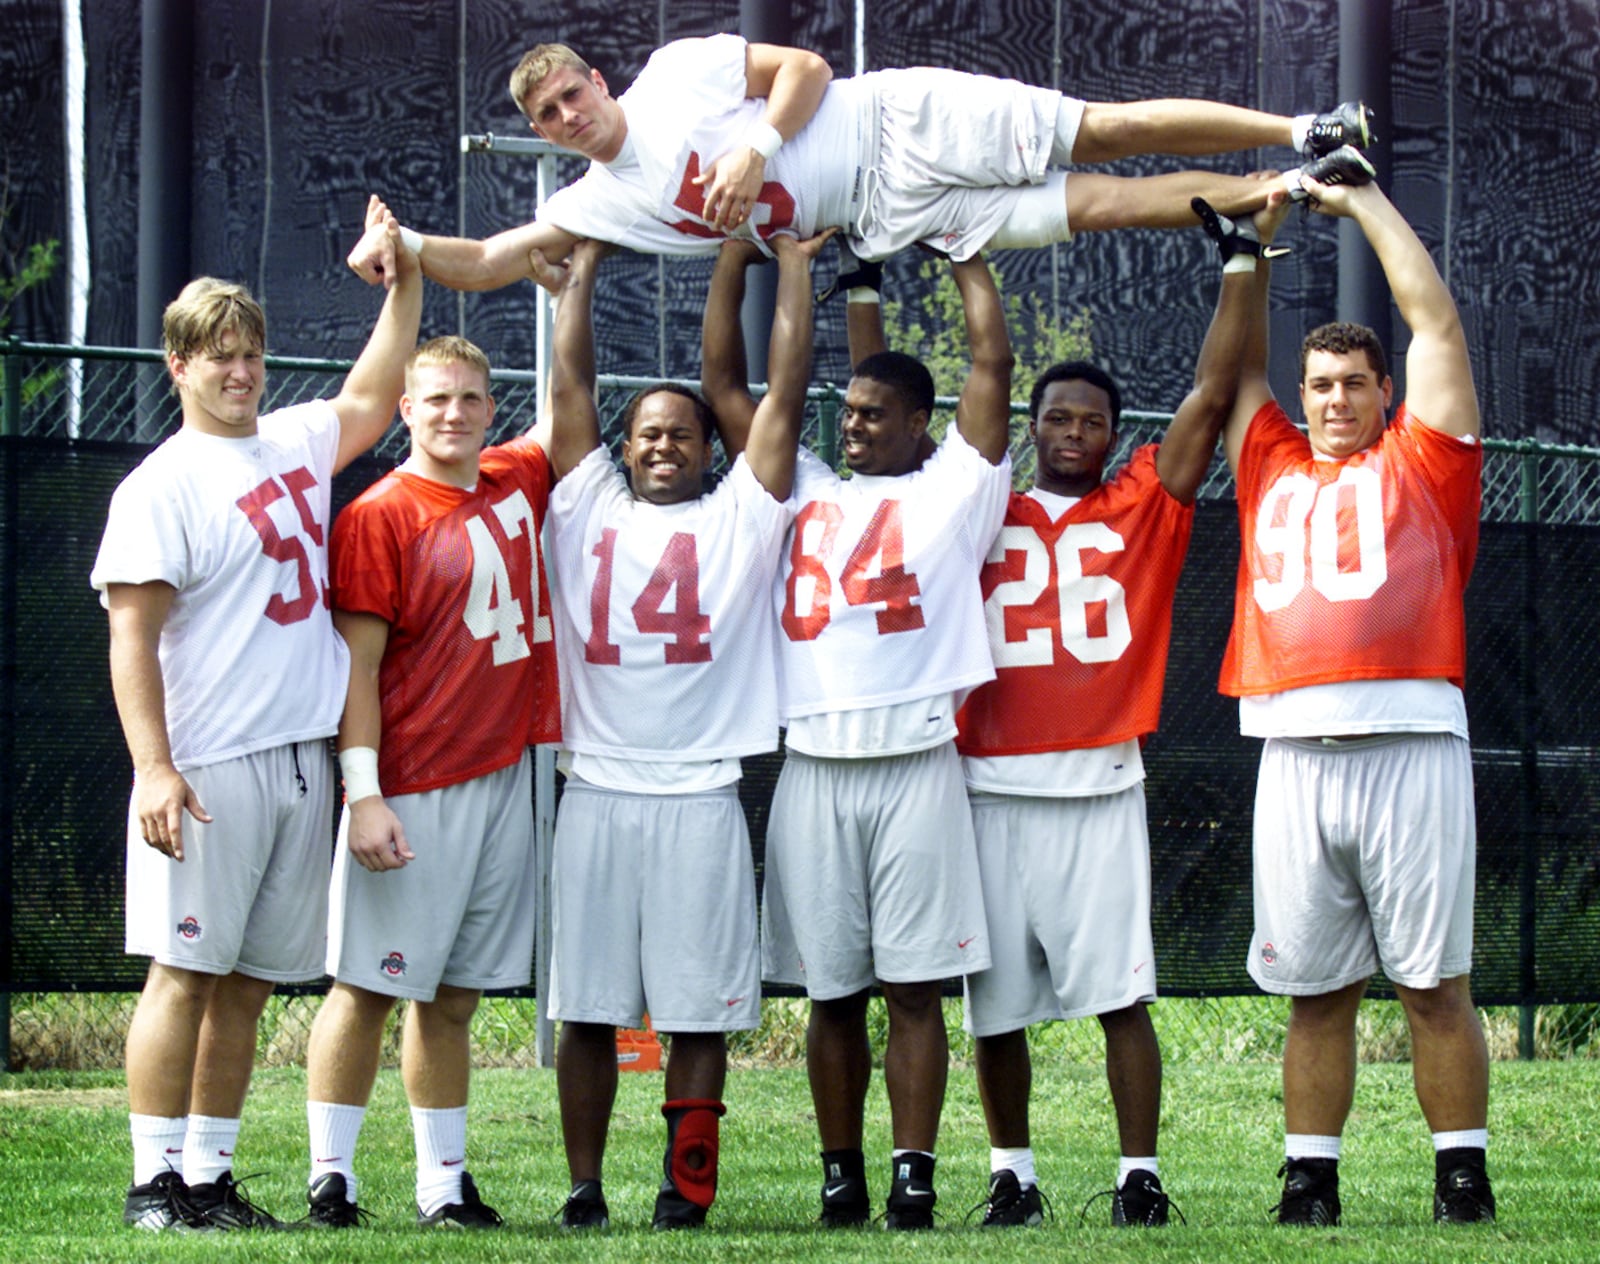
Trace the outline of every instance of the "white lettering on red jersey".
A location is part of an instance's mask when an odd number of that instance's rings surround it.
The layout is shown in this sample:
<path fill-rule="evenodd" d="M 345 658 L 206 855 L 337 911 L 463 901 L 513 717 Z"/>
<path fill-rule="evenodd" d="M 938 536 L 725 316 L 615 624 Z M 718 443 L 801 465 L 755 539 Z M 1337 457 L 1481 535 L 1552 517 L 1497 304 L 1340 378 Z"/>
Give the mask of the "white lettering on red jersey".
<path fill-rule="evenodd" d="M 978 569 L 1004 519 L 1011 463 L 991 464 L 952 427 L 934 455 L 918 471 L 897 477 L 863 476 L 842 479 L 810 453 L 800 453 L 793 499 L 801 506 L 789 535 L 775 597 L 780 623 L 780 675 L 785 718 L 882 706 L 959 692 L 994 676 L 984 629 Z"/>
<path fill-rule="evenodd" d="M 1115 477 L 1079 500 L 1056 521 L 1036 499 L 1013 493 L 1003 526 L 981 571 L 986 620 L 997 678 L 973 692 L 959 714 L 958 749 L 966 756 L 1014 755 L 1110 745 L 1153 732 L 1158 726 L 1170 634 L 1173 597 L 1188 545 L 1194 512 L 1166 492 L 1155 469 L 1156 445 L 1139 448 Z"/>
<path fill-rule="evenodd" d="M 1342 461 L 1321 460 L 1276 402 L 1270 401 L 1250 421 L 1236 477 L 1242 543 L 1232 630 L 1222 665 L 1220 691 L 1231 696 L 1261 694 L 1338 681 L 1443 677 L 1461 687 L 1465 668 L 1464 592 L 1475 559 L 1481 492 L 1482 445 L 1443 433 L 1412 419 L 1403 405 L 1375 445 Z"/>
<path fill-rule="evenodd" d="M 634 499 L 605 450 L 596 448 L 558 483 L 552 497 L 550 553 L 556 588 L 557 632 L 565 700 L 563 745 L 573 752 L 652 762 L 710 761 L 770 751 L 777 747 L 777 704 L 770 592 L 790 511 L 761 485 L 742 456 L 713 493 L 669 506 Z"/>
<path fill-rule="evenodd" d="M 315 401 L 262 415 L 255 435 L 235 439 L 182 428 L 150 453 L 123 481 L 112 498 L 105 533 L 90 580 L 106 602 L 106 586 L 163 581 L 177 590 L 158 641 L 171 758 L 180 770 L 335 733 L 348 684 L 348 653 L 329 616 L 326 526 L 330 517 L 332 472 L 341 428 L 329 402 Z"/>
<path fill-rule="evenodd" d="M 530 439 L 484 449 L 475 488 L 462 489 L 400 470 L 384 477 L 349 505 L 335 522 L 333 546 L 334 600 L 338 609 L 378 615 L 391 625 L 379 678 L 382 719 L 379 778 L 385 794 L 410 794 L 463 782 L 514 764 L 529 745 L 560 740 L 560 705 L 550 598 L 538 541 L 550 494 L 552 471 L 544 451 Z"/>

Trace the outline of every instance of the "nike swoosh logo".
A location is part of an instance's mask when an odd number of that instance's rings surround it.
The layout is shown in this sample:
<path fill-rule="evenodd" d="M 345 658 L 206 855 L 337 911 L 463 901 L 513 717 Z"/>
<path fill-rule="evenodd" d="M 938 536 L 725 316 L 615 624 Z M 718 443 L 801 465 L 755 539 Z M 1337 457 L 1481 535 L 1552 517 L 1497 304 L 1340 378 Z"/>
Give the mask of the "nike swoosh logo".
<path fill-rule="evenodd" d="M 219 1149 L 218 1154 L 219 1157 L 229 1158 L 233 1157 L 234 1152 Z"/>
<path fill-rule="evenodd" d="M 182 1154 L 183 1151 L 182 1147 L 168 1147 L 164 1150 L 166 1154 Z"/>
<path fill-rule="evenodd" d="M 1138 974 L 1145 966 L 1148 962 L 1142 962 L 1133 968 L 1133 973 Z"/>
<path fill-rule="evenodd" d="M 958 949 L 964 950 L 975 938 L 975 936 L 973 936 L 963 940 L 958 940 Z"/>
<path fill-rule="evenodd" d="M 847 1191 L 851 1188 L 851 1182 L 847 1181 L 834 1182 L 825 1186 L 823 1192 L 823 1198 L 829 1199 L 834 1197 Z"/>
<path fill-rule="evenodd" d="M 907 1197 L 914 1198 L 930 1198 L 935 1196 L 933 1188 L 925 1188 L 908 1185 L 904 1192 Z"/>
<path fill-rule="evenodd" d="M 725 1004 L 729 1007 L 735 1006 L 741 1003 L 747 998 L 743 996 L 728 999 Z"/>
<path fill-rule="evenodd" d="M 318 1164 L 330 1164 L 343 1161 L 343 1156 L 333 1156 L 329 1158 L 321 1158 L 314 1160 Z"/>
<path fill-rule="evenodd" d="M 464 1159 L 459 1158 L 455 1159 L 447 1159 L 441 1161 L 441 1165 L 446 1167 L 459 1165 L 463 1163 Z"/>

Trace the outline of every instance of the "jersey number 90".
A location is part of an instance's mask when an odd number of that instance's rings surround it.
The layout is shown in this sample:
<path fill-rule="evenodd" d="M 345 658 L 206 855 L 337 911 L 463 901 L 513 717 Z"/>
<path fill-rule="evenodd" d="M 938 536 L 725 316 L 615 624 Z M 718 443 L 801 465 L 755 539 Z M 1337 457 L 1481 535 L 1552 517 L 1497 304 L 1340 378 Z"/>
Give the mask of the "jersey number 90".
<path fill-rule="evenodd" d="M 1331 602 L 1362 600 L 1372 596 L 1387 578 L 1386 538 L 1380 476 L 1372 469 L 1356 466 L 1344 468 L 1335 482 L 1323 485 L 1305 474 L 1288 474 L 1276 481 L 1263 498 L 1255 521 L 1254 544 L 1260 556 L 1280 559 L 1278 579 L 1256 578 L 1251 590 L 1259 609 L 1269 613 L 1287 608 L 1309 583 L 1314 590 Z"/>

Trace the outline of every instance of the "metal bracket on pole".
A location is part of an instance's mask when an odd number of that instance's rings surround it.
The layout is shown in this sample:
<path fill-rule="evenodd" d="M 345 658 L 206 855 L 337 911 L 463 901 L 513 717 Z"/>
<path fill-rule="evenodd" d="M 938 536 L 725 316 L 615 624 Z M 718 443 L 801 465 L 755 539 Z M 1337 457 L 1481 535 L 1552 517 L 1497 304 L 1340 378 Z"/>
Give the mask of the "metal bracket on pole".
<path fill-rule="evenodd" d="M 552 157 L 563 152 L 560 148 L 547 141 L 534 137 L 522 137 L 500 136 L 493 133 L 464 134 L 459 138 L 462 153 L 488 152 L 545 157 Z"/>

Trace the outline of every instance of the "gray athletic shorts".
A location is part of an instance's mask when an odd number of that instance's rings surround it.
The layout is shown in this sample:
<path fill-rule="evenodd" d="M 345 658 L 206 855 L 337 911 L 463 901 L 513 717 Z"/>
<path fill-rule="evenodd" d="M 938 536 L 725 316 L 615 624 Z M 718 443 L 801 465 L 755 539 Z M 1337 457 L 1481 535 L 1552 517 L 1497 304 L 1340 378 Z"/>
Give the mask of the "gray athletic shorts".
<path fill-rule="evenodd" d="M 1289 995 L 1320 995 L 1370 977 L 1380 965 L 1392 981 L 1411 988 L 1428 988 L 1471 971 L 1476 838 L 1470 744 L 1447 733 L 1389 735 L 1328 745 L 1316 740 L 1268 739 L 1262 753 L 1254 815 L 1254 884 L 1255 928 L 1247 965 L 1262 990 Z"/>
<path fill-rule="evenodd" d="M 399 869 L 373 873 L 354 861 L 347 850 L 348 807 L 342 817 L 331 885 L 327 971 L 341 982 L 384 995 L 432 1001 L 441 983 L 463 989 L 484 990 L 525 985 L 530 980 L 534 941 L 536 881 L 530 751 L 514 765 L 465 782 L 385 800 L 400 820 L 415 858 Z"/>
<path fill-rule="evenodd" d="M 1155 997 L 1155 965 L 1150 920 L 1150 863 L 1143 783 L 1116 793 L 1089 797 L 1054 798 L 972 793 L 971 800 L 992 960 L 991 969 L 966 976 L 966 1027 L 983 1037 L 1019 1030 L 1035 1022 L 1109 1013 Z"/>
<path fill-rule="evenodd" d="M 126 951 L 177 968 L 219 976 L 234 972 L 281 984 L 321 979 L 327 916 L 327 881 L 334 784 L 331 755 L 325 738 L 281 746 L 183 772 L 213 821 L 205 825 L 184 814 L 182 829 L 185 860 L 177 862 L 145 844 L 130 801 L 127 835 L 126 896 Z"/>
<path fill-rule="evenodd" d="M 937 981 L 988 968 L 990 959 L 975 845 L 961 767 L 952 742 L 910 755 L 863 759 L 825 759 L 789 752 L 776 788 L 769 821 L 763 899 L 763 972 L 768 981 L 804 985 L 812 999 L 827 1000 L 853 995 L 878 980 L 893 983 Z"/>
<path fill-rule="evenodd" d="M 552 879 L 553 934 L 550 1015 L 557 1020 L 636 1028 L 647 1010 L 656 1029 L 667 1032 L 706 1033 L 754 1029 L 759 1023 L 760 987 L 753 866 L 747 825 L 735 786 L 687 795 L 650 795 L 611 791 L 569 778 L 558 811 Z"/>
<path fill-rule="evenodd" d="M 878 150 L 869 221 L 862 236 L 862 257 L 883 258 L 921 240 L 960 261 L 983 249 L 1009 221 L 1025 222 L 1033 231 L 1010 231 L 1000 244 L 1020 247 L 1068 238 L 1064 188 L 1059 177 L 1044 186 L 1058 114 L 1065 106 L 1075 138 L 1084 103 L 1051 90 L 1004 79 L 937 68 L 919 67 L 879 71 L 870 76 L 878 92 Z"/>

